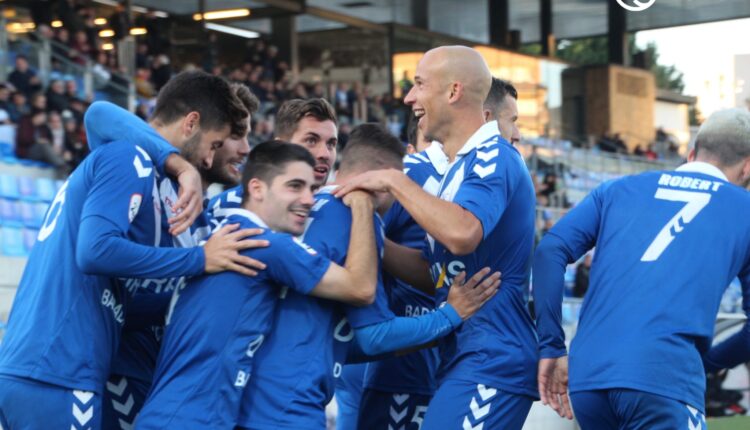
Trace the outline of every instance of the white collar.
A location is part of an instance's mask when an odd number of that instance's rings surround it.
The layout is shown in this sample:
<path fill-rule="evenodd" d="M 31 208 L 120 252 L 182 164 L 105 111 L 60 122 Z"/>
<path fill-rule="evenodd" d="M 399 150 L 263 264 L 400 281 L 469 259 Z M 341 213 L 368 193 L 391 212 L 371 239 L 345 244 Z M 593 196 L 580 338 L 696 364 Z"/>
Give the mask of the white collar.
<path fill-rule="evenodd" d="M 256 214 L 250 211 L 243 208 L 228 208 L 224 209 L 221 209 L 221 216 L 228 217 L 232 215 L 235 215 L 243 217 L 249 220 L 259 226 L 267 229 L 269 228 L 267 224 Z"/>
<path fill-rule="evenodd" d="M 433 141 L 424 151 L 425 155 L 429 158 L 430 162 L 436 170 L 439 175 L 445 175 L 446 172 L 450 163 L 448 157 L 444 152 L 442 144 L 437 141 Z"/>
<path fill-rule="evenodd" d="M 674 170 L 678 171 L 693 172 L 700 173 L 715 177 L 728 182 L 728 179 L 724 173 L 717 167 L 709 163 L 697 161 L 694 161 L 683 164 Z"/>
<path fill-rule="evenodd" d="M 461 149 L 457 152 L 456 156 L 465 155 L 483 143 L 495 136 L 501 135 L 500 134 L 497 121 L 490 121 L 481 126 L 468 140 Z"/>

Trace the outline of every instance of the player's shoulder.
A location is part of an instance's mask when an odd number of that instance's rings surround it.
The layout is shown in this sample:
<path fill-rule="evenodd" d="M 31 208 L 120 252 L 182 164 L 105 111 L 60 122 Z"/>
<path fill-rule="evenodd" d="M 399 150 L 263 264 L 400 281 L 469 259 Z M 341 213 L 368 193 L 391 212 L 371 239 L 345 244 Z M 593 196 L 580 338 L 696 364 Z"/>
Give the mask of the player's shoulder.
<path fill-rule="evenodd" d="M 315 195 L 315 202 L 311 210 L 311 212 L 315 213 L 316 218 L 324 215 L 333 216 L 339 216 L 344 215 L 351 216 L 351 212 L 350 208 L 346 206 L 341 198 L 336 197 L 333 193 L 337 186 L 325 186 L 319 190 Z"/>
<path fill-rule="evenodd" d="M 211 198 L 207 206 L 208 209 L 233 207 L 238 207 L 241 205 L 243 190 L 241 185 L 238 185 L 223 192 Z"/>

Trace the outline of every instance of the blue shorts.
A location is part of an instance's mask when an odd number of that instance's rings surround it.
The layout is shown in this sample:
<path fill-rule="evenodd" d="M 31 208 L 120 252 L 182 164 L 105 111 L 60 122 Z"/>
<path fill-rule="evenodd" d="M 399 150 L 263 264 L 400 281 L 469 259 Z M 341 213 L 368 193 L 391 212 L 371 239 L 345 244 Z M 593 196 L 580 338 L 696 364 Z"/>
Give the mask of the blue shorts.
<path fill-rule="evenodd" d="M 705 415 L 697 409 L 677 400 L 645 392 L 626 389 L 610 389 L 575 392 L 570 395 L 574 413 L 580 425 L 582 430 L 670 430 L 674 429 L 701 430 L 707 430 Z"/>
<path fill-rule="evenodd" d="M 336 430 L 357 430 L 357 422 L 363 387 L 366 363 L 348 364 L 344 366 L 339 380 L 336 385 L 335 393 L 338 410 L 336 421 Z"/>
<path fill-rule="evenodd" d="M 125 430 L 132 429 L 136 417 L 143 406 L 151 384 L 135 379 L 117 375 L 111 375 L 106 385 L 103 396 L 102 405 L 102 428 L 109 430 Z"/>
<path fill-rule="evenodd" d="M 33 380 L 0 374 L 0 427 L 13 430 L 82 429 L 97 430 L 101 428 L 101 396 L 93 392 L 74 390 Z"/>
<path fill-rule="evenodd" d="M 529 396 L 511 393 L 480 384 L 456 380 L 445 380 L 440 385 L 429 405 L 421 430 L 463 429 L 468 430 L 495 429 L 512 430 L 521 430 L 534 400 Z"/>
<path fill-rule="evenodd" d="M 419 430 L 432 396 L 416 394 L 384 392 L 365 388 L 360 405 L 360 412 L 357 425 L 357 430 L 378 430 L 391 428 L 399 430 Z"/>

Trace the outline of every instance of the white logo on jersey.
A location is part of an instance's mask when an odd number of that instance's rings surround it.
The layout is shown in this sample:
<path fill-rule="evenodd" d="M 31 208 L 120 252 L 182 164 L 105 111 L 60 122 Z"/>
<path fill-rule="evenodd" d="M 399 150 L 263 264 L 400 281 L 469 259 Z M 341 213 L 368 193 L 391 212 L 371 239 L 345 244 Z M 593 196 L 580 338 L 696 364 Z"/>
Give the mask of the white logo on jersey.
<path fill-rule="evenodd" d="M 69 182 L 65 180 L 65 182 L 58 191 L 48 210 L 42 227 L 39 232 L 37 239 L 40 243 L 47 239 L 54 230 L 58 219 L 62 212 L 63 206 L 65 202 L 66 195 L 66 191 Z M 50 219 L 53 214 L 54 212 L 54 217 Z"/>
<path fill-rule="evenodd" d="M 235 387 L 241 388 L 245 387 L 249 379 L 248 374 L 248 373 L 242 370 L 239 370 L 234 384 Z"/>
<path fill-rule="evenodd" d="M 337 361 L 334 365 L 333 370 L 333 374 L 334 378 L 338 378 L 341 376 L 342 370 L 342 365 L 338 362 Z"/>
<path fill-rule="evenodd" d="M 104 307 L 112 310 L 114 318 L 118 323 L 123 324 L 124 322 L 124 313 L 122 308 L 122 304 L 118 304 L 115 297 L 109 289 L 105 289 L 102 296 L 101 303 Z"/>
<path fill-rule="evenodd" d="M 130 200 L 128 212 L 128 219 L 131 224 L 138 213 L 142 200 L 142 195 L 137 193 L 132 195 Z"/>
<path fill-rule="evenodd" d="M 255 339 L 249 343 L 246 354 L 248 357 L 253 358 L 255 354 L 260 347 L 264 341 L 264 335 L 262 334 Z"/>
<path fill-rule="evenodd" d="M 293 241 L 306 251 L 311 255 L 317 255 L 317 252 L 312 248 L 297 238 L 296 237 L 292 237 Z"/>
<path fill-rule="evenodd" d="M 144 166 L 143 163 L 138 155 L 134 156 L 133 164 L 135 168 L 137 174 L 139 178 L 144 178 L 149 176 L 154 168 Z M 134 146 L 144 157 L 145 161 L 150 161 L 150 158 L 146 152 L 138 146 Z"/>
<path fill-rule="evenodd" d="M 351 326 L 350 326 L 346 317 L 344 317 L 337 325 L 334 330 L 334 339 L 340 342 L 348 342 L 352 340 L 354 336 L 354 331 Z M 348 332 L 344 332 L 345 329 L 348 329 Z"/>

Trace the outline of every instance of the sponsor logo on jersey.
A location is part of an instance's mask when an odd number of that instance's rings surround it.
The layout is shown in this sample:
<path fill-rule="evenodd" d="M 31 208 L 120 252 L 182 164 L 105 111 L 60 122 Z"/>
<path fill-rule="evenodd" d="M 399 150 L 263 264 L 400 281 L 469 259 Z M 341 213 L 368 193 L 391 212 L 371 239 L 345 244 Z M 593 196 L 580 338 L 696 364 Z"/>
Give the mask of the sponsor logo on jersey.
<path fill-rule="evenodd" d="M 303 242 L 299 239 L 295 237 L 292 237 L 293 241 L 306 251 L 311 255 L 317 255 L 317 252 L 311 247 Z"/>
<path fill-rule="evenodd" d="M 142 200 L 142 195 L 137 193 L 131 195 L 131 196 L 128 208 L 128 219 L 131 224 L 138 213 Z"/>
<path fill-rule="evenodd" d="M 111 290 L 107 288 L 103 292 L 101 303 L 105 308 L 109 308 L 112 312 L 115 320 L 120 324 L 124 324 L 124 312 L 122 304 L 118 304 L 114 294 L 113 294 Z"/>
<path fill-rule="evenodd" d="M 632 5 L 625 0 L 617 0 L 618 4 L 623 8 L 629 11 L 636 12 L 644 11 L 650 7 L 655 3 L 655 0 L 645 0 L 647 1 L 633 0 L 631 1 Z"/>

